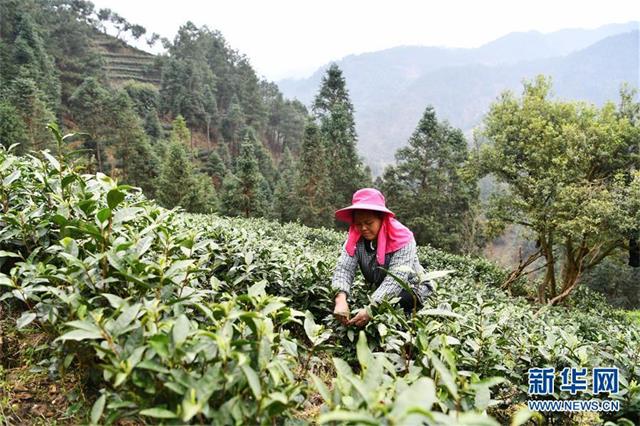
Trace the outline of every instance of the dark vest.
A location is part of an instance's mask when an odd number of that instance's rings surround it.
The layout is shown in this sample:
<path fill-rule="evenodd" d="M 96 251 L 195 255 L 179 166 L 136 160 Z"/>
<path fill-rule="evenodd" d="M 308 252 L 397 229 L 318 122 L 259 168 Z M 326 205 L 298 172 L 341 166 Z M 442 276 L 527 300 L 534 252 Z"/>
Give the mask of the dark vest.
<path fill-rule="evenodd" d="M 382 270 L 376 259 L 377 239 L 372 241 L 367 240 L 361 237 L 361 240 L 364 244 L 366 256 L 358 259 L 358 262 L 362 273 L 366 281 L 376 286 L 380 285 L 386 276 L 386 272 Z M 385 258 L 384 268 L 388 269 L 390 261 L 392 257 L 392 253 L 386 253 Z"/>

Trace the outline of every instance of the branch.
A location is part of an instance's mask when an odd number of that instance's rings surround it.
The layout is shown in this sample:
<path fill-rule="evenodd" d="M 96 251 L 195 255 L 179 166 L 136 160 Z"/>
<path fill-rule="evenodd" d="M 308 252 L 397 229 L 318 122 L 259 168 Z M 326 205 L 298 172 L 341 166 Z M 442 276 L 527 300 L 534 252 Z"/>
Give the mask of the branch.
<path fill-rule="evenodd" d="M 604 242 L 598 246 L 596 246 L 585 255 L 585 257 L 590 255 L 594 250 L 595 252 L 592 258 L 588 263 L 585 269 L 589 269 L 602 261 L 606 257 L 614 250 L 619 247 L 624 247 L 624 245 L 618 240 L 612 243 L 611 245 L 601 252 L 602 253 L 597 254 L 599 250 L 604 244 Z"/>
<path fill-rule="evenodd" d="M 538 250 L 528 257 L 526 261 L 522 262 L 522 250 L 520 247 L 520 253 L 519 266 L 515 270 L 511 272 L 509 276 L 504 282 L 501 286 L 501 289 L 506 289 L 512 285 L 515 280 L 521 276 L 524 269 L 536 260 L 542 256 L 542 250 Z"/>

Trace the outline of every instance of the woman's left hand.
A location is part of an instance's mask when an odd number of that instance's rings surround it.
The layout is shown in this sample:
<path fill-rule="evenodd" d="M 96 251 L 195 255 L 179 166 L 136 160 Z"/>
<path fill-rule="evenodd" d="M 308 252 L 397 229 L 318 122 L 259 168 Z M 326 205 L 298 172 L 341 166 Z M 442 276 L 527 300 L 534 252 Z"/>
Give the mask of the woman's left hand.
<path fill-rule="evenodd" d="M 371 318 L 368 313 L 366 309 L 360 309 L 356 315 L 349 321 L 349 325 L 355 325 L 359 327 L 363 327 L 364 326 L 369 322 Z"/>

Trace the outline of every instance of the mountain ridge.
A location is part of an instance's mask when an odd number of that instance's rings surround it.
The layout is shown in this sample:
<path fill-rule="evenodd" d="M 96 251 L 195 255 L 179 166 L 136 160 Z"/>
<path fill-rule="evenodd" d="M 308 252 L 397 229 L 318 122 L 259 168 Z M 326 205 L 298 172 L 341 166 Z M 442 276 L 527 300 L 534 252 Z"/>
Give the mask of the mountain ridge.
<path fill-rule="evenodd" d="M 473 49 L 424 48 L 431 56 L 414 56 L 415 50 L 410 47 L 393 48 L 377 53 L 357 55 L 341 64 L 356 112 L 356 126 L 359 138 L 359 150 L 376 175 L 380 175 L 385 165 L 392 163 L 395 151 L 406 143 L 426 106 L 433 104 L 440 118 L 446 119 L 469 135 L 486 111 L 491 101 L 503 90 L 520 88 L 523 78 L 532 78 L 537 74 L 551 75 L 557 95 L 598 103 L 615 99 L 621 82 L 625 81 L 638 86 L 638 30 L 624 31 L 629 28 L 638 28 L 637 21 L 624 24 L 613 24 L 594 30 L 587 38 L 591 40 L 602 34 L 615 34 L 574 50 L 570 54 L 542 57 L 534 52 L 534 58 L 505 63 Z M 323 70 L 318 70 L 314 77 L 291 85 L 285 81 L 277 82 L 283 94 L 309 105 L 321 80 Z M 554 39 L 571 37 L 575 39 L 581 31 L 563 30 L 552 34 Z M 568 48 L 566 43 L 560 50 Z M 579 45 L 574 39 L 573 46 Z"/>

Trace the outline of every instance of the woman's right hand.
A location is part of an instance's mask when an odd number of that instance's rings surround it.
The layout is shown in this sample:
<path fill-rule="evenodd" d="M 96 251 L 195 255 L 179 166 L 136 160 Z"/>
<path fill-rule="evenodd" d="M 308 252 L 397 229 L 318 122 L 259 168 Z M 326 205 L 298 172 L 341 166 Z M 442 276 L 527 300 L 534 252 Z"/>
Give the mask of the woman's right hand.
<path fill-rule="evenodd" d="M 339 292 L 335 299 L 334 315 L 339 322 L 344 325 L 348 325 L 349 321 L 349 307 L 347 301 L 346 294 L 343 292 Z"/>

